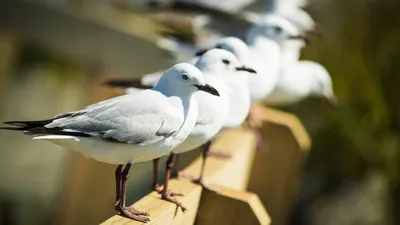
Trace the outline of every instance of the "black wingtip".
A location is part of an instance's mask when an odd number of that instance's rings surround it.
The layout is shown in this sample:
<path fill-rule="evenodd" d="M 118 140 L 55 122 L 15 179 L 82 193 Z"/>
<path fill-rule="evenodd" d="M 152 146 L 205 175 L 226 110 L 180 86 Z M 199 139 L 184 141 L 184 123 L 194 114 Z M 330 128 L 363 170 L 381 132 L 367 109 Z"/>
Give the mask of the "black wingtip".
<path fill-rule="evenodd" d="M 141 79 L 111 79 L 104 82 L 103 81 L 103 85 L 111 87 L 122 88 L 139 88 L 144 89 L 153 88 L 142 84 L 140 80 Z"/>
<path fill-rule="evenodd" d="M 3 129 L 6 128 L 14 130 L 16 130 L 18 127 L 20 130 L 24 130 L 39 127 L 45 126 L 47 124 L 52 122 L 54 120 L 52 119 L 46 119 L 48 120 L 30 121 L 6 121 L 2 123 L 9 125 L 14 126 L 16 127 L 3 127 Z M 13 128 L 15 129 L 12 129 Z"/>
<path fill-rule="evenodd" d="M 0 127 L 0 130 L 10 130 L 19 131 L 23 131 L 26 129 L 22 127 Z"/>
<path fill-rule="evenodd" d="M 27 123 L 26 122 L 18 121 L 4 121 L 6 122 L 2 122 L 5 124 L 19 127 L 26 127 L 27 125 Z"/>

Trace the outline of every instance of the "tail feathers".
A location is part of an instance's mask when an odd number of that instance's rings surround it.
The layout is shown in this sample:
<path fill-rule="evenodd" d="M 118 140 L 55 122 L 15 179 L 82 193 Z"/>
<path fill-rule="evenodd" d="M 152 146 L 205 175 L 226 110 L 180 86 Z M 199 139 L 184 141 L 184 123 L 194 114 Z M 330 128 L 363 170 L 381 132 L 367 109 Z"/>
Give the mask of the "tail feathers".
<path fill-rule="evenodd" d="M 145 89 L 152 88 L 151 86 L 144 85 L 142 84 L 140 79 L 111 79 L 107 81 L 103 84 L 112 87 L 126 88 L 130 88 L 134 87 L 135 88 Z"/>
<path fill-rule="evenodd" d="M 26 129 L 27 128 L 19 127 L 0 127 L 1 130 L 10 130 L 21 131 L 25 131 Z"/>
<path fill-rule="evenodd" d="M 47 119 L 49 120 L 33 121 L 8 121 L 4 122 L 4 124 L 11 125 L 10 127 L 0 127 L 0 129 L 7 130 L 26 131 L 39 128 L 43 128 L 46 124 L 52 123 L 53 119 Z"/>
<path fill-rule="evenodd" d="M 33 121 L 10 121 L 2 122 L 5 124 L 19 127 L 24 128 L 32 128 L 44 126 L 47 124 L 51 123 L 54 120 L 52 119 L 47 119 L 49 120 Z"/>
<path fill-rule="evenodd" d="M 46 128 L 45 125 L 52 122 L 54 120 L 50 119 L 52 120 L 34 121 L 13 121 L 3 122 L 6 124 L 14 126 L 15 127 L 0 127 L 0 129 L 7 130 L 21 131 L 25 134 L 34 136 L 39 135 L 51 134 L 58 135 L 68 135 L 73 136 L 90 137 L 91 135 L 82 132 L 76 131 L 68 131 L 61 128 L 56 127 L 54 128 Z"/>

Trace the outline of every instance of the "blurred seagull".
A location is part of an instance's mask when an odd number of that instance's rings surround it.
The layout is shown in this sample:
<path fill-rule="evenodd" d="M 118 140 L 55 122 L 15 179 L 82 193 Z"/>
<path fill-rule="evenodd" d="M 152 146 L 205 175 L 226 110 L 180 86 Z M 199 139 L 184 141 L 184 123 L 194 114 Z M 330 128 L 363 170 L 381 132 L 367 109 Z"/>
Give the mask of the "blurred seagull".
<path fill-rule="evenodd" d="M 37 140 L 47 140 L 75 151 L 101 162 L 118 165 L 115 172 L 116 178 L 116 198 L 115 209 L 122 215 L 141 222 L 148 222 L 148 214 L 125 206 L 126 192 L 126 183 L 132 163 L 147 161 L 160 157 L 169 153 L 186 139 L 196 124 L 198 112 L 197 104 L 193 94 L 197 91 L 203 91 L 215 96 L 219 95 L 218 91 L 206 83 L 202 72 L 192 65 L 186 63 L 182 63 L 174 66 L 164 73 L 154 88 L 114 98 L 90 105 L 79 111 L 70 112 L 58 115 L 51 119 L 39 121 L 15 121 L 5 122 L 10 127 L 0 127 L 3 129 L 21 131 Z M 126 164 L 124 170 L 122 164 Z"/>

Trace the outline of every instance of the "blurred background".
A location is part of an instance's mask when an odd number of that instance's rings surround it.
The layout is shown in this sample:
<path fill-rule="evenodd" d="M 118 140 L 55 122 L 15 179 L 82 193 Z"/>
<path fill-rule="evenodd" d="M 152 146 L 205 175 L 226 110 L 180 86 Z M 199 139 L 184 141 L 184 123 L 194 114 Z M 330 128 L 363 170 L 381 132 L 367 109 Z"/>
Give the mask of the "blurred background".
<path fill-rule="evenodd" d="M 309 99 L 297 105 L 285 108 L 299 117 L 312 138 L 312 147 L 303 176 L 299 195 L 293 206 L 289 224 L 400 224 L 400 100 L 399 95 L 400 75 L 400 0 L 312 0 L 307 10 L 322 27 L 324 36 L 312 39 L 312 44 L 303 49 L 302 58 L 317 61 L 326 67 L 331 74 L 340 103 L 340 108 L 332 109 L 319 99 Z M 58 113 L 80 109 L 85 105 L 118 95 L 118 91 L 105 88 L 101 84 L 106 78 L 136 76 L 166 68 L 174 62 L 172 55 L 156 45 L 159 33 L 171 32 L 172 27 L 141 12 L 137 1 L 50 0 L 13 1 L 0 2 L 0 121 L 20 119 L 29 120 L 48 118 Z M 115 213 L 110 206 L 114 200 L 113 181 L 114 167 L 95 162 L 46 142 L 32 142 L 29 137 L 17 133 L 0 131 L 0 224 L 98 224 Z M 150 179 L 143 174 L 131 172 L 133 177 L 139 177 L 144 185 L 130 185 L 129 202 L 133 202 L 150 191 Z M 152 168 L 148 162 L 133 166 L 132 171 Z M 190 153 L 186 162 L 198 154 Z M 185 35 L 191 35 L 189 31 L 179 30 Z"/>

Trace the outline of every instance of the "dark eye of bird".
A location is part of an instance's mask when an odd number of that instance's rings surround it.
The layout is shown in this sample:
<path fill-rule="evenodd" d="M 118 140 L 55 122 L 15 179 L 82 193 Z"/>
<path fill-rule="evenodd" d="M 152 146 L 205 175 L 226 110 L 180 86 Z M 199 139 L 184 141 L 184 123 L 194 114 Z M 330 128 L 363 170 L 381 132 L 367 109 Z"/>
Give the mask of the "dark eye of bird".
<path fill-rule="evenodd" d="M 221 61 L 225 64 L 228 65 L 230 64 L 230 61 L 225 59 Z"/>
<path fill-rule="evenodd" d="M 183 76 L 182 74 L 182 78 L 185 80 L 188 80 L 188 76 L 185 74 Z"/>
<path fill-rule="evenodd" d="M 282 30 L 282 28 L 277 26 L 274 27 L 275 32 L 280 33 Z"/>
<path fill-rule="evenodd" d="M 217 49 L 222 49 L 222 46 L 218 45 L 214 47 Z"/>

